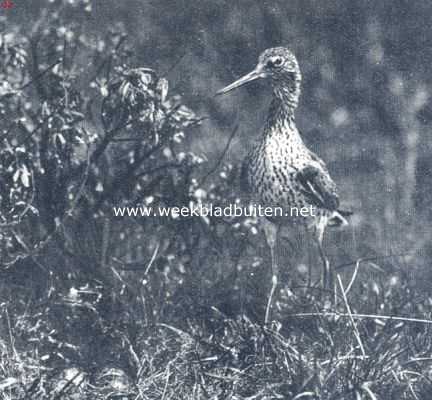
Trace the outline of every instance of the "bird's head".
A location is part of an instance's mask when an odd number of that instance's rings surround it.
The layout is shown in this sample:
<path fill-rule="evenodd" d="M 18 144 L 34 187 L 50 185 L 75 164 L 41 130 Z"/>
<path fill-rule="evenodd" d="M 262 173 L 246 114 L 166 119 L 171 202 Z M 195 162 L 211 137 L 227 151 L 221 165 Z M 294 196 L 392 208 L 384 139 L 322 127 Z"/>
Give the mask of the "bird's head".
<path fill-rule="evenodd" d="M 245 84 L 260 79 L 268 79 L 271 81 L 274 93 L 278 98 L 293 97 L 298 98 L 300 90 L 301 75 L 297 59 L 291 51 L 283 47 L 276 47 L 265 50 L 260 56 L 256 67 L 249 73 L 227 86 L 217 92 L 217 95 L 224 94 Z"/>

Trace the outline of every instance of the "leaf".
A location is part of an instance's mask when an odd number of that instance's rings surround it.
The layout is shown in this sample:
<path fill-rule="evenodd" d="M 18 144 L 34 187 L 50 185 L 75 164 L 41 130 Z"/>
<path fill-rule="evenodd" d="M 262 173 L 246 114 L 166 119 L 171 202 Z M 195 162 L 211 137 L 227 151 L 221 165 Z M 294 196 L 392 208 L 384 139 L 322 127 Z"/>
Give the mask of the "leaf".
<path fill-rule="evenodd" d="M 57 75 L 60 75 L 61 69 L 59 68 L 61 68 L 60 64 L 55 65 L 52 69 L 52 72 Z"/>
<path fill-rule="evenodd" d="M 57 133 L 59 134 L 56 134 L 55 139 L 56 137 L 57 146 L 62 147 L 66 144 L 66 141 L 64 137 L 61 133 Z"/>
<path fill-rule="evenodd" d="M 0 85 L 0 96 L 3 97 L 9 97 L 17 93 L 18 93 L 10 84 L 9 82 L 5 81 Z"/>
<path fill-rule="evenodd" d="M 18 178 L 19 179 L 21 172 L 21 170 L 19 169 L 17 169 L 14 174 L 13 177 L 13 181 L 16 182 L 17 182 Z"/>
<path fill-rule="evenodd" d="M 108 97 L 109 93 L 108 88 L 106 85 L 102 85 L 100 88 L 101 95 L 104 97 Z"/>
<path fill-rule="evenodd" d="M 123 99 L 123 100 L 127 97 L 129 90 L 130 86 L 131 86 L 129 82 L 124 82 L 121 86 L 120 88 L 120 92 Z"/>
<path fill-rule="evenodd" d="M 30 178 L 31 174 L 28 169 L 24 164 L 21 169 L 21 176 L 20 174 L 21 181 L 24 186 L 28 188 L 30 185 Z"/>

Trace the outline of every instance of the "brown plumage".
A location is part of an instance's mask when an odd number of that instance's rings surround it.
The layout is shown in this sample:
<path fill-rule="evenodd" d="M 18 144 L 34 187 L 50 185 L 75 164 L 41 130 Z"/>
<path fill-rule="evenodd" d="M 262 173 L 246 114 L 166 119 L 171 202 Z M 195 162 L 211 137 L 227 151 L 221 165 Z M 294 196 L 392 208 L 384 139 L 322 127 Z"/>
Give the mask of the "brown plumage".
<path fill-rule="evenodd" d="M 266 314 L 267 321 L 272 296 L 277 284 L 277 267 L 274 255 L 277 233 L 281 225 L 303 224 L 312 231 L 317 243 L 324 266 L 323 275 L 323 285 L 327 284 L 330 277 L 329 263 L 322 249 L 323 232 L 327 226 L 346 224 L 345 213 L 338 210 L 339 198 L 336 185 L 332 179 L 323 161 L 305 146 L 295 123 L 295 111 L 298 104 L 301 88 L 301 72 L 295 56 L 287 48 L 279 47 L 266 50 L 260 55 L 258 63 L 253 71 L 218 92 L 222 94 L 259 78 L 267 78 L 272 84 L 273 96 L 263 133 L 242 164 L 241 175 L 241 187 L 250 195 L 250 199 L 263 206 L 282 207 L 289 216 L 270 218 L 270 222 L 263 220 L 266 236 L 272 253 L 273 283 Z M 313 215 L 296 217 L 290 214 L 291 207 L 299 208 L 312 206 Z"/>

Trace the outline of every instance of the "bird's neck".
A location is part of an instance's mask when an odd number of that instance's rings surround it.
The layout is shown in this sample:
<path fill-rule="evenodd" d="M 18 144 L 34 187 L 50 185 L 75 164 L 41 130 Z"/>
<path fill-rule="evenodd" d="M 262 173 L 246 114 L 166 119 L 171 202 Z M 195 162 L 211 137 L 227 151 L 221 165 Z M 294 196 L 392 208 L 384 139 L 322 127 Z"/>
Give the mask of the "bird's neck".
<path fill-rule="evenodd" d="M 273 125 L 281 122 L 285 123 L 294 124 L 295 122 L 295 112 L 297 104 L 292 101 L 294 100 L 287 101 L 277 96 L 274 96 L 270 104 L 268 115 L 268 121 L 269 125 Z"/>
<path fill-rule="evenodd" d="M 273 98 L 270 106 L 268 118 L 269 125 L 281 123 L 291 125 L 295 125 L 295 111 L 298 105 L 301 89 L 301 77 L 300 72 L 293 74 L 286 74 L 275 79 L 272 84 L 273 88 Z"/>
<path fill-rule="evenodd" d="M 265 132 L 265 136 L 269 137 L 282 135 L 288 137 L 288 140 L 301 143 L 301 139 L 295 124 L 295 111 L 298 104 L 300 93 L 300 82 L 292 81 L 289 85 L 273 87 L 273 98 L 270 105 Z"/>

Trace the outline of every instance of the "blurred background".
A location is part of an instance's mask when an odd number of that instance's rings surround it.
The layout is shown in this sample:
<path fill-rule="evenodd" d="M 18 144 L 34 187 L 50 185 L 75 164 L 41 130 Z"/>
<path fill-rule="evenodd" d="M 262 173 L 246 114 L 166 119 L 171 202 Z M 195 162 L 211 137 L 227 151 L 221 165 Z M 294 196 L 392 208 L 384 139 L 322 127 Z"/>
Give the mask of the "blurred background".
<path fill-rule="evenodd" d="M 130 389 L 129 379 L 135 379 L 145 392 L 144 376 L 154 376 L 154 387 L 143 398 L 165 398 L 160 389 L 169 381 L 175 397 L 176 387 L 165 375 L 172 360 L 190 368 L 177 374 L 189 384 L 182 396 L 191 395 L 206 374 L 182 353 L 191 336 L 219 341 L 220 325 L 226 328 L 216 350 L 223 354 L 226 343 L 243 343 L 243 336 L 258 338 L 270 279 L 268 249 L 250 221 L 191 221 L 114 219 L 109 207 L 157 200 L 160 204 L 176 206 L 203 198 L 222 205 L 238 197 L 237 167 L 261 131 L 272 92 L 265 82 L 255 82 L 228 95 L 215 98 L 216 91 L 253 69 L 263 49 L 285 45 L 297 55 L 303 77 L 301 101 L 295 117 L 306 145 L 327 163 L 330 173 L 339 186 L 342 206 L 355 212 L 348 229 L 328 232 L 324 241 L 333 267 L 348 281 L 356 265 L 361 272 L 350 293 L 353 311 L 429 317 L 432 302 L 431 239 L 432 64 L 432 5 L 431 1 L 257 0 L 204 0 L 193 2 L 182 0 L 51 0 L 32 2 L 15 0 L 11 9 L 0 8 L 2 148 L 0 152 L 0 259 L 2 266 L 2 307 L 14 317 L 3 315 L 2 338 L 14 334 L 23 348 L 34 342 L 51 356 L 48 362 L 33 354 L 27 364 L 78 367 L 60 382 L 67 383 L 75 373 L 94 374 L 105 364 L 127 372 L 108 373 L 113 381 L 122 376 L 124 392 Z M 319 358 L 315 345 L 323 333 L 314 324 L 285 325 L 293 312 L 327 309 L 326 293 L 292 292 L 282 284 L 274 314 L 285 328 L 277 328 L 299 344 L 299 351 Z M 306 262 L 319 271 L 313 252 L 299 237 L 294 245 L 285 243 L 282 283 L 292 277 L 304 289 Z M 420 329 L 400 336 L 421 341 L 424 349 L 432 348 L 430 331 Z M 24 375 L 26 388 L 35 382 L 34 371 L 14 363 L 12 376 Z M 385 343 L 387 337 L 364 323 L 364 339 Z M 240 399 L 260 392 L 267 382 L 260 382 L 253 391 L 235 389 Z M 311 329 L 317 336 L 305 345 L 303 332 Z M 402 388 L 390 398 L 411 399 Z M 294 383 L 285 392 L 289 399 L 297 394 Z M 262 372 L 256 365 L 247 388 Z M 329 329 L 329 335 L 348 336 L 348 332 Z M 210 345 L 195 352 L 211 357 Z M 169 324 L 184 331 L 160 331 Z M 238 368 L 239 355 L 232 355 L 232 367 Z M 380 390 L 390 393 L 385 376 Z M 213 373 L 226 362 L 216 360 Z M 219 383 L 206 390 L 218 393 Z M 369 352 L 381 352 L 372 343 Z M 338 342 L 323 348 L 338 349 Z M 308 359 L 303 368 L 316 365 Z M 377 361 L 377 372 L 384 369 Z"/>

